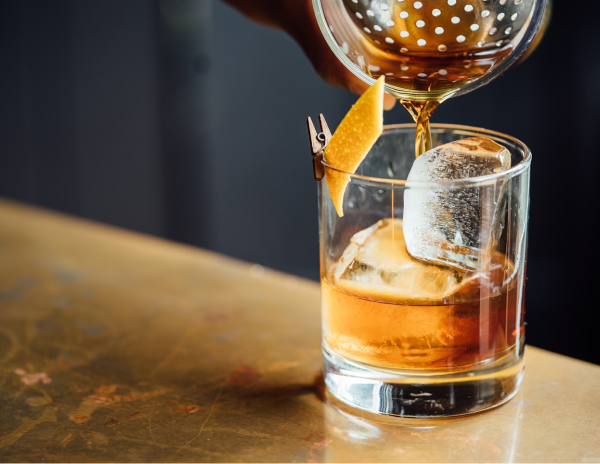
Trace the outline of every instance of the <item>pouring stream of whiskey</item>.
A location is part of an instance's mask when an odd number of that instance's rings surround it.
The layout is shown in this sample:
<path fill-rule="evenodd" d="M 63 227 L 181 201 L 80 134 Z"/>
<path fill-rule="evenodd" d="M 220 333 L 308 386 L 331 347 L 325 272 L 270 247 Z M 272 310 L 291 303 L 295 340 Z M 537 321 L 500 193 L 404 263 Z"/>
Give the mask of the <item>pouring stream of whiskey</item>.
<path fill-rule="evenodd" d="M 427 151 L 433 148 L 429 123 L 429 119 L 437 107 L 439 106 L 440 102 L 436 101 L 428 101 L 424 102 L 412 101 L 400 99 L 400 103 L 404 106 L 411 115 L 416 124 L 415 157 L 416 158 Z"/>
<path fill-rule="evenodd" d="M 392 182 L 391 187 L 391 212 L 392 224 L 394 220 L 394 185 Z M 392 242 L 394 246 L 395 244 L 395 228 L 392 228 Z"/>

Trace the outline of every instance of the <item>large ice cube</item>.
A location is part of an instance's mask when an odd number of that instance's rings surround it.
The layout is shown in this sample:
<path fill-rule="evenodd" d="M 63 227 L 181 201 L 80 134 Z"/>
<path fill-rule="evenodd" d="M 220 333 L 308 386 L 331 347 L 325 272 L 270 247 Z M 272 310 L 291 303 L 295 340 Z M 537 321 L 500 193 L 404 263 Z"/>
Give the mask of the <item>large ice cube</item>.
<path fill-rule="evenodd" d="M 382 219 L 372 226 L 355 234 L 333 270 L 333 278 L 335 285 L 351 294 L 377 301 L 422 304 L 438 304 L 457 291 L 464 282 L 464 272 L 425 263 L 414 259 L 407 253 L 402 228 L 402 219 Z"/>
<path fill-rule="evenodd" d="M 484 185 L 465 185 L 460 188 L 450 182 L 436 185 L 421 186 L 410 181 L 448 181 L 483 176 L 500 172 L 509 168 L 511 164 L 510 152 L 504 147 L 491 140 L 480 137 L 473 137 L 442 145 L 423 154 L 416 159 L 408 176 L 407 190 L 404 199 L 404 233 L 408 251 L 414 258 L 466 270 L 481 270 L 491 258 L 494 243 L 499 239 L 502 229 L 507 200 L 506 187 L 502 180 L 492 180 Z"/>

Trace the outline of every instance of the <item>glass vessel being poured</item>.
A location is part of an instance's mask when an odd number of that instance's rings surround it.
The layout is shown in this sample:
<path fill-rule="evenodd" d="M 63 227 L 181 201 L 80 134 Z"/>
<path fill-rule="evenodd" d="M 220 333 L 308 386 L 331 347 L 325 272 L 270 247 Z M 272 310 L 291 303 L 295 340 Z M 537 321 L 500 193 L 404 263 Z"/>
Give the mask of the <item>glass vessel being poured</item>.
<path fill-rule="evenodd" d="M 385 75 L 387 92 L 396 97 L 417 122 L 416 156 L 432 148 L 428 121 L 435 108 L 446 99 L 469 92 L 489 82 L 532 51 L 538 43 L 549 20 L 549 0 L 312 0 L 321 30 L 329 46 L 345 66 L 366 83 L 371 84 L 381 75 Z"/>

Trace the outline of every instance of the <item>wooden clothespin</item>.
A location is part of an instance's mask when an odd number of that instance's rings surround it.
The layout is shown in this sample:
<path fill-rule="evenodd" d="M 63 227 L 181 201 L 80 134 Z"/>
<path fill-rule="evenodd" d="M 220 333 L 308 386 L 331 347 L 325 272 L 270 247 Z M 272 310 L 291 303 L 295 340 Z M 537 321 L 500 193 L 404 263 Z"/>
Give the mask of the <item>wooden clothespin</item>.
<path fill-rule="evenodd" d="M 332 136 L 324 117 L 321 113 L 319 117 L 321 132 L 318 134 L 310 117 L 307 118 L 307 122 L 309 135 L 309 139 L 313 161 L 314 180 L 319 181 L 324 177 L 324 167 L 322 163 L 324 150 L 328 143 L 332 137 Z"/>

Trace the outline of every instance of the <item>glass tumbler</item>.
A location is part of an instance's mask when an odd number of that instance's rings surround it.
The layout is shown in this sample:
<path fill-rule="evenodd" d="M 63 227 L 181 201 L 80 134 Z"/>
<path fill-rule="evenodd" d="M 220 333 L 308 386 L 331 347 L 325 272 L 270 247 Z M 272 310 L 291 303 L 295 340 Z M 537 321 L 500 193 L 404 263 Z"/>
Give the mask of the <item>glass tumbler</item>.
<path fill-rule="evenodd" d="M 415 124 L 385 126 L 385 130 L 355 174 L 336 172 L 349 178 L 343 202 L 344 216 L 338 217 L 328 191 L 326 177 L 319 184 L 320 259 L 322 298 L 322 341 L 325 382 L 330 393 L 348 405 L 372 413 L 405 417 L 444 417 L 466 415 L 490 409 L 507 401 L 515 395 L 523 377 L 525 290 L 531 152 L 525 145 L 512 137 L 488 130 L 457 125 L 433 124 L 431 130 L 434 146 L 469 137 L 479 136 L 491 139 L 507 148 L 511 155 L 511 168 L 481 177 L 436 182 L 406 181 L 414 160 Z M 472 221 L 462 217 L 461 198 L 469 197 L 472 215 L 492 211 L 495 233 L 485 246 L 470 252 L 480 261 L 476 271 L 411 258 L 404 242 L 405 217 L 410 219 L 406 206 L 415 196 L 429 194 L 455 201 L 457 207 L 439 220 L 465 224 L 461 233 L 489 237 L 490 218 Z M 325 173 L 337 175 L 324 159 Z M 450 249 L 446 255 L 459 251 Z"/>

